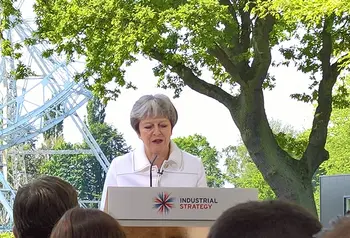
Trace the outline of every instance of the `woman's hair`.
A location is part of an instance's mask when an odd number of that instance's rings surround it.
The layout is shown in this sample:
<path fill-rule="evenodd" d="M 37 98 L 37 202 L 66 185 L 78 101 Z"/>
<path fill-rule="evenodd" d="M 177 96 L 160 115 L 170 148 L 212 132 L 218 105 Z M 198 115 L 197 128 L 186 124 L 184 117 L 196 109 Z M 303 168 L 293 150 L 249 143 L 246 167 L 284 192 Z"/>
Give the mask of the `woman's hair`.
<path fill-rule="evenodd" d="M 173 104 L 168 97 L 162 94 L 157 94 L 155 95 L 145 95 L 138 99 L 135 103 L 131 111 L 130 118 L 130 122 L 133 129 L 139 134 L 139 124 L 141 120 L 148 118 L 162 117 L 166 118 L 170 121 L 172 128 L 177 124 L 178 116 L 177 111 Z"/>
<path fill-rule="evenodd" d="M 28 238 L 32 237 L 41 238 L 45 238 L 49 237 L 52 230 L 55 225 L 65 212 L 70 209 L 78 206 L 78 193 L 72 185 L 65 181 L 57 177 L 51 176 L 43 176 L 25 185 L 19 189 L 16 195 L 13 208 L 14 224 L 14 232 L 18 238 Z"/>
<path fill-rule="evenodd" d="M 127 238 L 122 228 L 115 218 L 99 210 L 95 209 L 73 208 L 66 212 L 56 225 L 51 234 L 50 238 L 116 238 Z"/>

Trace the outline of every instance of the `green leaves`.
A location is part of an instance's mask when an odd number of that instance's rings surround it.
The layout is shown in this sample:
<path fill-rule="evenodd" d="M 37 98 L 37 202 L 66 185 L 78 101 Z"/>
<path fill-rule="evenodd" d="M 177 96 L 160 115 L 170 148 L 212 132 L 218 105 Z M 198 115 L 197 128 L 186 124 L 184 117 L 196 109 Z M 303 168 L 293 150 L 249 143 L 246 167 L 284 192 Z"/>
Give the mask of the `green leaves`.
<path fill-rule="evenodd" d="M 67 54 L 68 58 L 74 60 L 77 55 L 86 56 L 87 68 L 79 77 L 87 80 L 92 77 L 95 81 L 87 85 L 99 96 L 109 98 L 117 97 L 120 92 L 118 88 L 108 91 L 106 85 L 110 82 L 116 82 L 120 87 L 133 86 L 130 82 L 125 82 L 124 73 L 126 67 L 136 60 L 135 55 L 141 54 L 152 57 L 155 51 L 164 56 L 164 60 L 160 63 L 165 70 L 158 71 L 159 76 L 163 79 L 171 80 L 175 78 L 169 76 L 169 71 L 174 64 L 181 63 L 191 68 L 197 75 L 201 75 L 201 67 L 209 67 L 214 73 L 214 78 L 218 83 L 228 81 L 228 76 L 217 59 L 208 53 L 208 49 L 216 47 L 217 44 L 232 45 L 231 37 L 226 27 L 237 28 L 227 10 L 227 6 L 222 6 L 216 0 L 168 1 L 123 1 L 117 0 L 101 1 L 68 1 L 64 0 L 48 1 L 38 0 L 35 5 L 39 29 L 37 35 L 43 39 L 47 39 L 56 45 L 55 51 Z M 181 83 L 169 84 L 175 88 L 183 87 Z"/>
<path fill-rule="evenodd" d="M 24 63 L 21 59 L 22 55 L 22 49 L 24 45 L 29 42 L 19 42 L 15 43 L 11 42 L 9 36 L 8 37 L 9 32 L 19 24 L 22 23 L 21 15 L 19 10 L 15 8 L 16 0 L 0 0 L 0 55 L 3 57 L 12 58 L 15 65 L 11 72 L 9 72 L 12 77 L 16 80 L 25 78 L 29 76 L 34 75 L 34 73 L 31 68 Z"/>
<path fill-rule="evenodd" d="M 226 171 L 225 175 L 225 179 L 236 187 L 247 188 L 257 188 L 259 192 L 259 199 L 265 200 L 266 199 L 274 199 L 276 196 L 266 181 L 265 181 L 263 176 L 254 163 L 251 158 L 248 151 L 243 143 L 241 143 L 237 146 L 230 146 L 223 149 L 223 157 L 225 160 Z M 269 123 L 273 129 L 275 137 L 280 147 L 288 153 L 293 159 L 300 159 L 307 145 L 307 137 L 306 133 L 299 134 L 294 131 L 290 126 L 286 126 L 277 121 L 273 121 Z"/>
<path fill-rule="evenodd" d="M 334 91 L 335 91 L 335 95 L 333 97 L 333 107 L 337 109 L 342 109 L 349 108 L 350 106 L 350 97 L 349 93 L 350 81 L 350 76 L 348 75 L 344 77 L 341 77 Z"/>
<path fill-rule="evenodd" d="M 207 182 L 209 187 L 222 187 L 224 184 L 224 179 L 220 169 L 218 168 L 219 164 L 220 153 L 218 152 L 216 148 L 211 146 L 205 137 L 197 134 L 191 136 L 185 137 L 178 137 L 173 140 L 177 145 L 181 149 L 200 158 L 204 165 L 206 172 L 207 178 Z"/>
<path fill-rule="evenodd" d="M 1 51 L 2 49 L 1 54 L 4 56 L 9 56 L 13 55 L 14 50 L 13 49 L 11 46 L 11 42 L 8 40 L 2 40 L 1 43 Z"/>
<path fill-rule="evenodd" d="M 265 200 L 268 199 L 274 199 L 275 195 L 271 188 L 265 181 L 262 175 L 255 165 L 250 157 L 246 148 L 242 143 L 238 146 L 229 146 L 223 150 L 223 156 L 225 159 L 225 164 L 226 168 L 225 179 L 236 187 L 241 188 L 258 188 L 258 193 L 259 199 Z"/>
<path fill-rule="evenodd" d="M 7 232 L 2 233 L 0 234 L 0 238 L 14 238 L 14 237 L 13 233 Z"/>
<path fill-rule="evenodd" d="M 325 171 L 327 175 L 342 174 L 346 174 L 350 173 L 350 165 L 349 161 L 350 147 L 349 130 L 350 132 L 350 108 L 344 109 L 334 109 L 334 111 L 331 120 L 331 125 L 329 129 L 329 138 L 327 142 L 326 147 L 330 154 L 330 159 L 322 164 L 321 166 Z"/>
<path fill-rule="evenodd" d="M 281 52 L 285 59 L 278 63 L 274 62 L 274 64 L 281 65 L 279 64 L 288 65 L 293 62 L 297 67 L 299 71 L 309 74 L 312 82 L 307 93 L 292 94 L 291 97 L 300 101 L 309 102 L 313 102 L 318 99 L 319 93 L 317 87 L 321 80 L 328 80 L 331 78 L 337 78 L 340 73 L 348 69 L 350 64 L 349 55 L 350 45 L 349 30 L 349 16 L 350 4 L 346 1 L 341 0 L 337 1 L 321 0 L 310 1 L 298 0 L 268 0 L 269 7 L 262 7 L 260 3 L 255 6 L 254 11 L 263 16 L 269 13 L 277 17 L 285 23 L 282 28 L 290 34 L 290 37 L 286 38 L 287 44 L 279 46 Z M 326 67 L 333 67 L 332 72 Z M 338 102 L 342 98 L 335 98 Z"/>
<path fill-rule="evenodd" d="M 17 24 L 21 22 L 20 15 L 21 17 L 20 11 L 14 7 L 14 6 L 17 1 L 15 0 L 0 0 L 0 32 L 2 32 L 13 27 Z M 4 38 L 0 37 L 0 40 Z M 10 18 L 13 17 L 12 19 Z"/>
<path fill-rule="evenodd" d="M 300 20 L 300 19 L 311 24 L 316 23 L 320 23 L 323 19 L 324 16 L 328 16 L 332 14 L 336 14 L 338 16 L 342 15 L 344 12 L 348 12 L 350 10 L 350 6 L 349 1 L 345 0 L 339 0 L 335 1 L 331 0 L 315 0 L 311 1 L 297 0 L 269 0 L 270 6 L 268 10 L 277 14 L 283 11 L 283 17 L 291 21 Z"/>
<path fill-rule="evenodd" d="M 80 155 L 53 155 L 50 159 L 43 162 L 40 166 L 40 172 L 43 174 L 48 174 L 58 176 L 70 182 L 79 192 L 80 199 L 94 200 L 99 199 L 102 193 L 105 178 L 105 174 L 95 156 L 79 154 Z M 110 162 L 117 157 L 129 152 L 131 148 L 126 143 L 122 135 L 113 127 L 104 122 L 105 117 L 104 110 L 106 105 L 102 104 L 97 98 L 93 98 L 88 104 L 87 110 L 88 114 L 87 118 L 89 130 Z M 53 148 L 59 150 L 65 149 L 69 150 L 76 149 L 90 149 L 86 143 L 74 144 L 66 143 L 63 139 L 63 137 L 60 137 L 54 141 Z"/>

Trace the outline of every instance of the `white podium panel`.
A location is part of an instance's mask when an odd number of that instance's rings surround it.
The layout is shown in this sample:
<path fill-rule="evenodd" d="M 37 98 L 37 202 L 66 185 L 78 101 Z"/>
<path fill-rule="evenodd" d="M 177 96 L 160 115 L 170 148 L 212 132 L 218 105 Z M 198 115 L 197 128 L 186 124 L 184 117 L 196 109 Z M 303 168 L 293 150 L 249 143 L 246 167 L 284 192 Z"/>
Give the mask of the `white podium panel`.
<path fill-rule="evenodd" d="M 169 188 L 155 187 L 109 187 L 106 202 L 105 211 L 114 217 L 124 226 L 132 226 L 183 227 L 208 227 L 227 209 L 239 203 L 258 199 L 258 193 L 257 189 L 223 188 L 187 188 L 173 187 Z"/>

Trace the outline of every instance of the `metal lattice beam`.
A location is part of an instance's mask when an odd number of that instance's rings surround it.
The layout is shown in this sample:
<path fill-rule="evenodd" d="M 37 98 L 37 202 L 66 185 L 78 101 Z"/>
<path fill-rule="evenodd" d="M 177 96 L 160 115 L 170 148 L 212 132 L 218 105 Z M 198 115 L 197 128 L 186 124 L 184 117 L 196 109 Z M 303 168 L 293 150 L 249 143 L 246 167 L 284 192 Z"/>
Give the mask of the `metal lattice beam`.
<path fill-rule="evenodd" d="M 74 82 L 74 75 L 78 72 L 72 64 L 67 64 L 65 60 L 55 55 L 45 58 L 42 53 L 50 48 L 44 44 L 26 45 L 21 49 L 23 54 L 20 59 L 2 56 L 0 60 L 0 149 L 1 153 L 0 164 L 0 198 L 0 218 L 5 225 L 0 226 L 0 230 L 11 228 L 13 220 L 12 215 L 12 206 L 16 189 L 26 181 L 25 155 L 82 154 L 93 154 L 99 162 L 104 171 L 108 172 L 109 162 L 86 126 L 76 112 L 92 97 L 92 93 L 84 87 L 83 82 Z M 90 148 L 89 150 L 64 150 L 60 151 L 48 150 L 25 150 L 22 145 L 55 126 L 64 121 L 67 117 L 71 117 L 75 126 L 79 129 Z M 11 29 L 2 31 L 3 39 L 9 39 L 11 44 L 22 43 L 27 39 L 32 37 L 33 30 L 29 20 L 22 19 L 22 21 Z M 12 73 L 20 61 L 29 66 L 35 74 L 16 81 Z M 80 201 L 81 206 L 87 206 L 98 203 L 97 201 Z M 12 174 L 8 174 L 7 163 L 11 156 Z M 25 2 L 21 0 L 17 6 L 18 10 Z M 7 178 L 12 178 L 13 184 L 9 183 Z"/>

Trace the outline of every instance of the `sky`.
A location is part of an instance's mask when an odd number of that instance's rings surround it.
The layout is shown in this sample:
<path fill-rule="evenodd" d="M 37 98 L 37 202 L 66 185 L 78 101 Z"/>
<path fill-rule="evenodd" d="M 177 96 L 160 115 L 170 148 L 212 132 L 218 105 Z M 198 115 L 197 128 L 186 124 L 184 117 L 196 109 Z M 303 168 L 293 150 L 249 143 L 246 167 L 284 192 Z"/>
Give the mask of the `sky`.
<path fill-rule="evenodd" d="M 153 74 L 152 69 L 155 63 L 145 59 L 141 59 L 126 70 L 126 77 L 127 81 L 132 81 L 139 89 L 122 90 L 120 97 L 109 103 L 106 109 L 106 122 L 112 125 L 122 133 L 128 145 L 130 145 L 134 148 L 141 142 L 129 124 L 129 117 L 131 109 L 136 100 L 143 95 L 150 94 L 162 93 L 170 97 L 178 111 L 179 117 L 178 122 L 173 131 L 173 138 L 181 136 L 188 136 L 197 133 L 206 136 L 211 145 L 221 149 L 227 146 L 237 144 L 240 140 L 240 134 L 232 119 L 228 109 L 223 105 L 217 101 L 194 91 L 186 86 L 179 98 L 173 99 L 173 90 L 165 90 L 156 87 L 157 79 Z M 279 120 L 284 124 L 290 125 L 300 131 L 311 127 L 314 109 L 312 105 L 297 101 L 290 98 L 290 94 L 295 93 L 301 93 L 306 90 L 310 82 L 307 76 L 299 72 L 294 68 L 280 67 L 282 68 L 271 68 L 270 72 L 276 76 L 276 87 L 271 91 L 265 91 L 265 102 L 266 112 L 269 119 Z M 64 124 L 64 133 L 67 140 L 71 142 L 78 142 L 82 140 L 78 131 L 68 118 Z M 78 111 L 79 115 L 83 117 L 86 113 L 85 107 Z M 274 52 L 275 56 L 279 57 L 277 52 Z"/>

